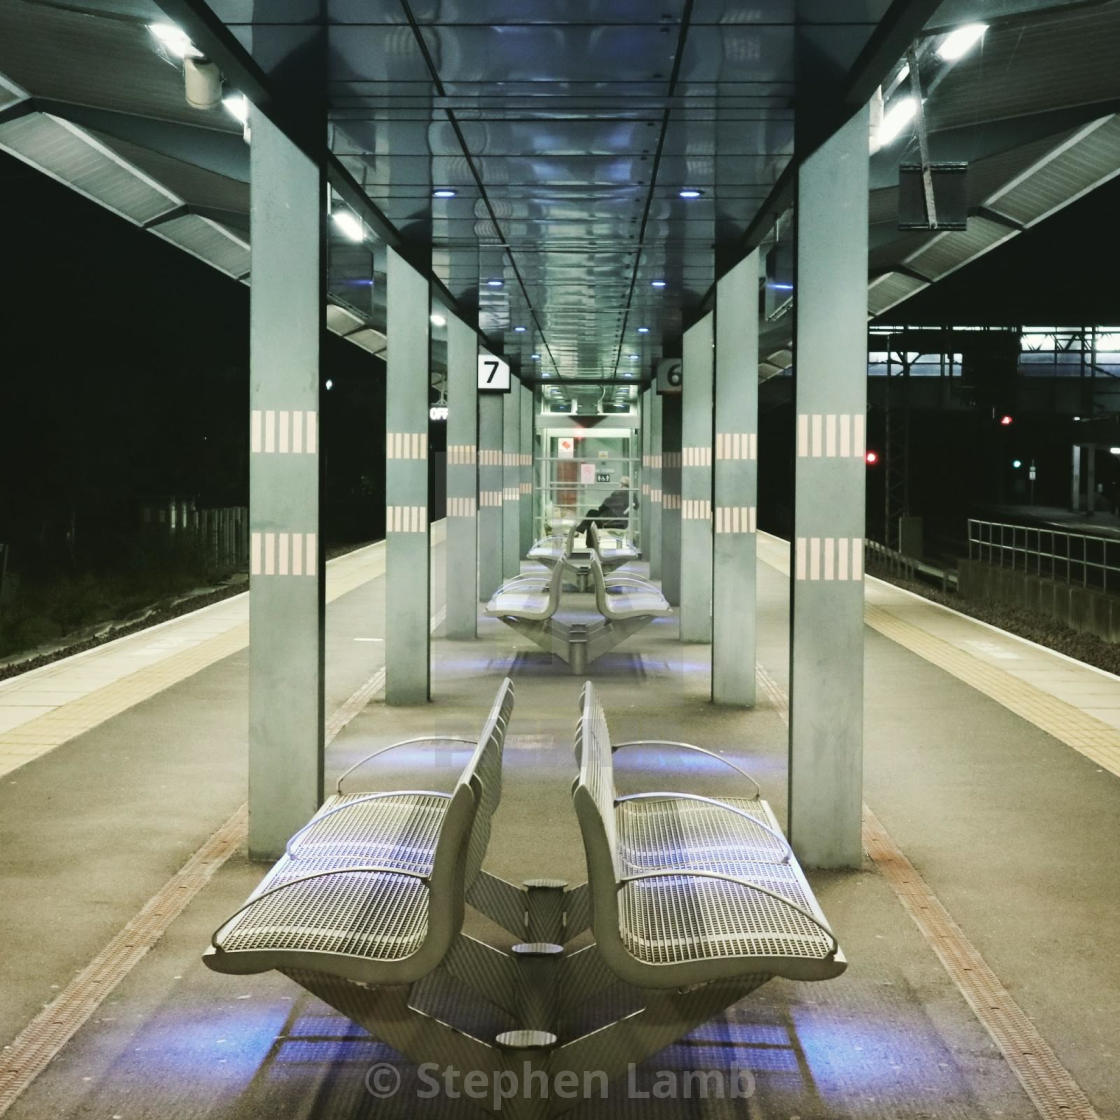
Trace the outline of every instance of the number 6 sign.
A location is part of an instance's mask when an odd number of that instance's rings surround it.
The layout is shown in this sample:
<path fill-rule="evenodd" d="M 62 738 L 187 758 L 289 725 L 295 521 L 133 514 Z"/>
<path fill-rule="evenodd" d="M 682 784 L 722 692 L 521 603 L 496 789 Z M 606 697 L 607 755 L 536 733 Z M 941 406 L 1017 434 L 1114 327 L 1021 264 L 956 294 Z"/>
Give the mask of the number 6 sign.
<path fill-rule="evenodd" d="M 483 391 L 493 391 L 504 392 L 509 391 L 511 383 L 510 368 L 507 363 L 485 352 L 480 352 L 478 356 L 478 390 Z"/>

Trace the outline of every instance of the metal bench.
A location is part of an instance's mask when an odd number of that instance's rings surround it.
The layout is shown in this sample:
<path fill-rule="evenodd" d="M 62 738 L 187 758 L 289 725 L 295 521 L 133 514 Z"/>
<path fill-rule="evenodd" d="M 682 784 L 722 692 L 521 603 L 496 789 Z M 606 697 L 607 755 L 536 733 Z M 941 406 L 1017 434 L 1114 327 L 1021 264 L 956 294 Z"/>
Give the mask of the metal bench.
<path fill-rule="evenodd" d="M 801 980 L 828 979 L 843 972 L 847 964 L 800 868 L 780 836 L 768 807 L 757 796 L 741 807 L 708 799 L 661 793 L 645 798 L 619 799 L 614 788 L 612 754 L 605 714 L 590 681 L 584 687 L 576 739 L 580 773 L 572 794 L 587 854 L 592 925 L 598 949 L 608 968 L 620 979 L 643 989 L 679 989 L 698 984 L 728 983 L 746 993 L 775 975 Z M 682 804 L 696 803 L 696 816 L 681 815 Z M 659 835 L 667 813 L 671 813 L 672 826 Z M 688 846 L 698 850 L 695 859 L 686 854 Z"/>
<path fill-rule="evenodd" d="M 641 552 L 627 541 L 601 531 L 594 522 L 589 527 L 585 538 L 589 551 L 598 555 L 604 571 L 608 572 L 640 558 Z"/>
<path fill-rule="evenodd" d="M 587 559 L 594 594 L 594 610 L 577 605 L 561 610 L 564 571 L 569 565 L 568 560 L 557 563 L 548 582 L 539 575 L 526 574 L 507 581 L 491 598 L 486 607 L 486 613 L 525 635 L 542 649 L 566 662 L 572 673 L 584 673 L 588 665 L 654 619 L 671 613 L 671 608 L 656 586 L 639 576 L 619 573 L 606 577 L 597 553 L 592 552 Z"/>
<path fill-rule="evenodd" d="M 500 800 L 502 750 L 513 703 L 513 685 L 504 679 L 474 749 L 451 792 L 415 789 L 344 794 L 343 781 L 373 758 L 411 743 L 462 742 L 466 740 L 410 740 L 381 749 L 352 767 L 339 781 L 338 791 L 289 842 L 285 853 L 242 907 L 216 931 L 203 960 L 214 971 L 241 974 L 278 969 L 356 1019 L 354 1002 L 367 985 L 406 985 L 432 972 L 445 956 L 461 930 L 464 900 L 478 876 L 489 837 L 491 818 Z"/>

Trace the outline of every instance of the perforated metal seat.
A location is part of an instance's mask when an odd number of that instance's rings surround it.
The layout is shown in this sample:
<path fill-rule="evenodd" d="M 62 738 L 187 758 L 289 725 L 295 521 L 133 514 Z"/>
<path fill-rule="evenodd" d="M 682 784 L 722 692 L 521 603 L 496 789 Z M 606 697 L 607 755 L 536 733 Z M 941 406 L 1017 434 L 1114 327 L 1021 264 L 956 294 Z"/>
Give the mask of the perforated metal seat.
<path fill-rule="evenodd" d="M 489 838 L 491 818 L 500 800 L 502 747 L 513 704 L 512 682 L 504 679 L 472 755 L 451 793 L 417 790 L 339 794 L 289 841 L 288 848 L 246 903 L 216 931 L 203 961 L 216 971 L 238 974 L 268 970 L 322 974 L 369 985 L 408 984 L 431 972 L 445 956 L 461 928 L 466 894 L 480 870 Z M 371 758 L 403 743 L 379 750 Z"/>
<path fill-rule="evenodd" d="M 792 854 L 768 805 L 759 799 L 721 798 L 719 804 L 650 794 L 651 800 L 621 800 L 616 809 L 619 857 L 629 871 L 690 867 L 739 874 L 749 870 L 753 879 L 756 865 L 787 861 Z"/>
<path fill-rule="evenodd" d="M 617 805 L 608 726 L 593 685 L 586 682 L 575 743 L 580 772 L 572 794 L 585 845 L 593 929 L 602 961 L 621 979 L 640 988 L 677 988 L 705 982 L 776 976 L 807 980 L 837 976 L 847 964 L 802 872 L 789 852 L 777 860 L 768 807 L 759 799 L 740 799 L 739 812 L 713 801 L 699 799 L 694 810 L 657 794 Z"/>
<path fill-rule="evenodd" d="M 519 576 L 505 582 L 491 597 L 485 609 L 488 616 L 533 621 L 547 620 L 556 614 L 563 588 L 563 577 L 565 564 L 562 560 L 556 564 L 550 576 L 534 575 Z"/>
<path fill-rule="evenodd" d="M 593 551 L 590 558 L 592 582 L 596 599 L 596 608 L 608 621 L 627 620 L 645 617 L 651 618 L 671 613 L 671 606 L 656 586 L 639 576 L 613 572 L 608 580 L 604 572 L 602 561 L 598 553 Z"/>

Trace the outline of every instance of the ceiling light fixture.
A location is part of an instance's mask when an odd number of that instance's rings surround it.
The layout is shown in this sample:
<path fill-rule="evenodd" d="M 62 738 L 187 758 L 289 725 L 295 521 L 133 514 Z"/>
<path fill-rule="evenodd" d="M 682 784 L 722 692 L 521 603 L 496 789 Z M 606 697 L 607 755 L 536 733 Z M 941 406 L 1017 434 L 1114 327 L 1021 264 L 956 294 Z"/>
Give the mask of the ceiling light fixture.
<path fill-rule="evenodd" d="M 518 325 L 513 328 L 515 333 L 525 333 L 527 328 L 522 325 Z"/>
<path fill-rule="evenodd" d="M 679 190 L 678 194 L 681 199 L 691 200 L 702 197 L 703 191 L 697 188 L 685 187 Z"/>
<path fill-rule="evenodd" d="M 446 326 L 446 319 L 443 315 L 436 313 L 432 313 L 430 316 L 430 320 L 431 324 L 437 327 L 442 327 Z"/>
<path fill-rule="evenodd" d="M 989 26 L 983 23 L 972 23 L 960 27 L 949 33 L 937 49 L 938 56 L 945 61 L 956 61 L 969 51 L 984 35 Z"/>
<path fill-rule="evenodd" d="M 457 190 L 452 188 L 435 188 L 432 193 L 434 198 L 441 199 L 449 199 L 457 196 Z"/>
<path fill-rule="evenodd" d="M 637 329 L 637 333 L 642 334 L 648 334 L 651 329 L 647 326 L 638 326 Z"/>
<path fill-rule="evenodd" d="M 651 286 L 657 289 L 664 289 L 667 285 L 667 281 L 660 279 L 656 279 L 651 281 Z"/>
<path fill-rule="evenodd" d="M 880 147 L 884 147 L 891 143 L 906 127 L 915 116 L 917 109 L 917 102 L 915 98 L 907 96 L 892 102 L 884 115 L 879 134 L 879 141 Z"/>
<path fill-rule="evenodd" d="M 505 282 L 500 278 L 491 278 L 486 281 L 486 286 L 493 288 L 501 288 Z"/>
<path fill-rule="evenodd" d="M 538 361 L 541 359 L 539 353 L 534 353 L 530 355 L 531 360 Z"/>
<path fill-rule="evenodd" d="M 639 360 L 639 355 L 635 353 L 628 354 L 629 360 L 635 361 Z"/>
<path fill-rule="evenodd" d="M 361 222 L 351 211 L 343 209 L 332 212 L 332 219 L 336 227 L 343 236 L 352 241 L 359 242 L 364 241 L 364 230 Z"/>
<path fill-rule="evenodd" d="M 172 23 L 156 23 L 148 25 L 148 30 L 168 53 L 178 59 L 191 58 L 203 58 L 203 54 L 194 46 L 189 37 L 182 29 Z"/>

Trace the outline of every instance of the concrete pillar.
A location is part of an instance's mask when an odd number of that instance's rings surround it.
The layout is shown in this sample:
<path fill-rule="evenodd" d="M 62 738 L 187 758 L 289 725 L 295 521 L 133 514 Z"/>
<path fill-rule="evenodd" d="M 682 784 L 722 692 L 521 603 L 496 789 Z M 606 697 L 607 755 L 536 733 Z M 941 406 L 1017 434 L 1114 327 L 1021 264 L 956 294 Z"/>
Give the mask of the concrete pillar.
<path fill-rule="evenodd" d="M 503 398 L 503 518 L 502 568 L 505 579 L 517 575 L 520 569 L 520 491 L 521 406 L 520 401 L 521 386 L 518 380 L 512 378 L 510 391 Z"/>
<path fill-rule="evenodd" d="M 669 603 L 675 606 L 680 604 L 681 579 L 681 398 L 679 394 L 662 395 L 662 526 L 661 569 L 662 591 Z"/>
<path fill-rule="evenodd" d="M 429 698 L 430 648 L 430 538 L 427 502 L 428 494 L 429 328 L 430 302 L 428 280 L 391 248 L 387 254 L 387 325 L 388 347 L 386 386 L 386 600 L 385 617 L 386 703 L 403 705 L 425 703 Z"/>
<path fill-rule="evenodd" d="M 250 496 L 249 853 L 253 859 L 273 860 L 283 852 L 287 839 L 314 813 L 322 799 L 324 730 L 324 573 L 320 544 L 319 384 L 325 301 L 325 233 L 326 187 L 323 171 L 284 136 L 264 114 L 252 108 L 251 213 L 254 253 L 250 314 L 251 377 Z"/>
<path fill-rule="evenodd" d="M 447 499 L 446 634 L 451 639 L 474 639 L 477 635 L 478 592 L 477 507 L 478 477 L 477 455 L 478 435 L 477 336 L 467 324 L 448 313 L 447 341 L 448 349 Z"/>
<path fill-rule="evenodd" d="M 713 379 L 713 316 L 710 312 L 685 332 L 683 342 L 682 447 L 681 485 L 681 580 L 680 635 L 682 641 L 710 643 L 712 635 L 712 509 Z"/>
<path fill-rule="evenodd" d="M 651 387 L 639 396 L 640 420 L 641 471 L 639 537 L 643 555 L 649 557 L 650 522 L 651 514 L 651 490 L 650 486 L 651 466 L 651 445 L 650 440 L 652 415 L 651 399 L 655 390 Z"/>
<path fill-rule="evenodd" d="M 650 413 L 650 520 L 648 542 L 643 545 L 643 552 L 649 557 L 650 579 L 660 580 L 662 572 L 663 528 L 663 399 L 652 385 L 647 394 L 647 402 Z"/>
<path fill-rule="evenodd" d="M 753 707 L 756 694 L 756 541 L 758 389 L 758 254 L 757 249 L 717 282 L 716 298 L 715 407 L 714 519 L 712 701 L 725 704 Z"/>
<path fill-rule="evenodd" d="M 503 456 L 502 445 L 504 394 L 493 392 L 479 393 L 479 488 L 478 545 L 479 599 L 487 601 L 503 583 L 502 548 L 503 522 Z"/>
<path fill-rule="evenodd" d="M 789 833 L 795 852 L 806 866 L 859 868 L 862 857 L 861 830 L 863 699 L 863 549 L 865 506 L 866 355 L 868 211 L 868 112 L 865 106 L 800 164 L 796 201 L 795 356 L 796 449 L 791 618 Z"/>
<path fill-rule="evenodd" d="M 1071 502 L 1070 509 L 1075 512 L 1080 511 L 1080 493 L 1082 446 L 1074 444 L 1072 448 Z"/>
<path fill-rule="evenodd" d="M 533 420 L 534 392 L 532 386 L 522 385 L 520 391 L 520 469 L 519 473 L 520 485 L 520 556 L 526 555 L 534 541 L 533 512 L 534 508 L 533 495 L 533 457 L 534 453 Z"/>

